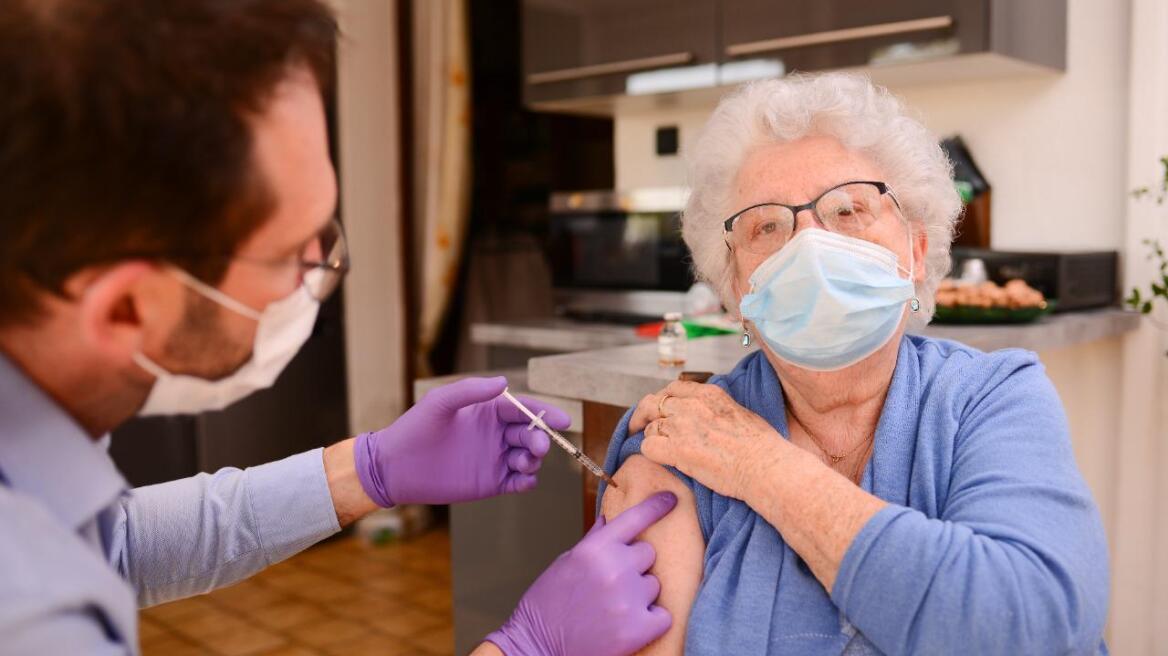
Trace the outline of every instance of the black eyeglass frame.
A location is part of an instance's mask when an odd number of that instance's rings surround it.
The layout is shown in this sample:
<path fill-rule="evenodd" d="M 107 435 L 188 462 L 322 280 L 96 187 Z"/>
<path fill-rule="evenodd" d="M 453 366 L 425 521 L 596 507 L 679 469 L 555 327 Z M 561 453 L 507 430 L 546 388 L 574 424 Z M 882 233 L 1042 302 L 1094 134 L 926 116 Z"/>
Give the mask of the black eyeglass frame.
<path fill-rule="evenodd" d="M 747 212 L 760 207 L 776 206 L 785 208 L 791 211 L 793 218 L 797 221 L 798 214 L 803 211 L 810 210 L 816 222 L 826 229 L 822 221 L 814 209 L 817 203 L 830 193 L 845 186 L 857 184 L 865 184 L 874 186 L 881 196 L 887 195 L 892 199 L 898 210 L 901 210 L 899 202 L 887 183 L 868 180 L 853 180 L 838 184 L 824 191 L 818 196 L 807 203 L 800 205 L 791 205 L 775 202 L 758 203 L 738 211 L 723 222 L 724 234 L 730 234 L 733 230 L 736 219 Z M 727 249 L 733 250 L 730 243 L 726 241 Z"/>

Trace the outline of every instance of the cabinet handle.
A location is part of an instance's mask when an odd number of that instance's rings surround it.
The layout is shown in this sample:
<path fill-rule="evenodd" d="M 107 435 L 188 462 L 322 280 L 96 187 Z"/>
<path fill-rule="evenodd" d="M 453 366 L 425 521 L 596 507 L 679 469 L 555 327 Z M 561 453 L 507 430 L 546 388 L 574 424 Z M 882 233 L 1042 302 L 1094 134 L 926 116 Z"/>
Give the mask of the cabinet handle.
<path fill-rule="evenodd" d="M 679 52 L 648 57 L 534 73 L 528 74 L 526 78 L 528 84 L 541 84 L 575 80 L 619 73 L 624 73 L 663 67 L 687 64 L 693 61 L 694 57 L 693 52 Z"/>
<path fill-rule="evenodd" d="M 726 49 L 726 55 L 733 57 L 817 45 L 839 43 L 885 36 L 929 31 L 948 28 L 954 24 L 953 16 L 939 16 L 924 18 L 834 30 L 729 45 Z"/>

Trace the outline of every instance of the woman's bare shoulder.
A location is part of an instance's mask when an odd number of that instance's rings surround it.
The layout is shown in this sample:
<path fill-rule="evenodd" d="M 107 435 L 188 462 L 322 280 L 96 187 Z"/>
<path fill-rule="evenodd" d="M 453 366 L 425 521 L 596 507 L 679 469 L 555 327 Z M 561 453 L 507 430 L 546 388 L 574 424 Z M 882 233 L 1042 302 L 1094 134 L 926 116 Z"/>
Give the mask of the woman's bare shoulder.
<path fill-rule="evenodd" d="M 606 489 L 602 502 L 602 514 L 610 519 L 656 492 L 668 490 L 678 495 L 678 506 L 660 521 L 644 531 L 638 538 L 651 544 L 656 552 L 656 561 L 650 572 L 661 582 L 661 593 L 656 603 L 670 611 L 674 623 L 668 633 L 638 653 L 645 654 L 683 654 L 685 632 L 690 610 L 701 580 L 704 546 L 698 522 L 693 492 L 680 479 L 665 468 L 638 454 L 629 457 L 613 476 L 619 487 Z"/>

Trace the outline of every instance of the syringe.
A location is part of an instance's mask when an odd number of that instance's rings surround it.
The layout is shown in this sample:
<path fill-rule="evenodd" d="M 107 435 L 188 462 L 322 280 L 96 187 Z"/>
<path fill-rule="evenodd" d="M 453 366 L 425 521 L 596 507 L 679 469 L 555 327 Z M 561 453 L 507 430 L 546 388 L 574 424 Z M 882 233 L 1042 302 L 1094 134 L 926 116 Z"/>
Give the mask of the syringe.
<path fill-rule="evenodd" d="M 532 420 L 528 430 L 537 427 L 544 431 L 553 441 L 566 451 L 586 469 L 615 488 L 619 487 L 609 475 L 591 459 L 558 432 L 550 427 L 542 418 L 544 411 L 536 415 L 505 388 L 502 395 L 528 417 Z"/>

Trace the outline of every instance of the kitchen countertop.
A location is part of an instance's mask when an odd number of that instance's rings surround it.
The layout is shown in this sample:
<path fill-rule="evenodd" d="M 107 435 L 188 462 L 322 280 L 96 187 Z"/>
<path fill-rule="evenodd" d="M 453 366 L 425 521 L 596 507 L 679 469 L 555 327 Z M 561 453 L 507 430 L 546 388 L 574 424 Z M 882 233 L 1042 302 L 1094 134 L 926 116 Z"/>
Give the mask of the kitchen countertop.
<path fill-rule="evenodd" d="M 506 322 L 481 322 L 472 324 L 470 335 L 472 342 L 479 345 L 515 347 L 536 350 L 564 352 L 600 349 L 650 342 L 637 336 L 633 326 L 613 324 L 584 322 L 561 318 L 549 318 Z"/>
<path fill-rule="evenodd" d="M 738 335 L 699 338 L 688 342 L 687 363 L 682 367 L 668 368 L 657 365 L 656 343 L 645 343 L 531 358 L 528 364 L 528 387 L 538 393 L 621 406 L 631 406 L 646 394 L 657 391 L 684 370 L 727 373 L 748 351 L 741 346 Z M 1014 347 L 1038 351 L 1063 348 L 1120 335 L 1135 330 L 1139 324 L 1140 314 L 1116 309 L 1056 314 L 1030 324 L 967 326 L 927 326 L 922 335 L 955 340 L 985 351 Z M 632 328 L 624 327 L 631 334 Z"/>

